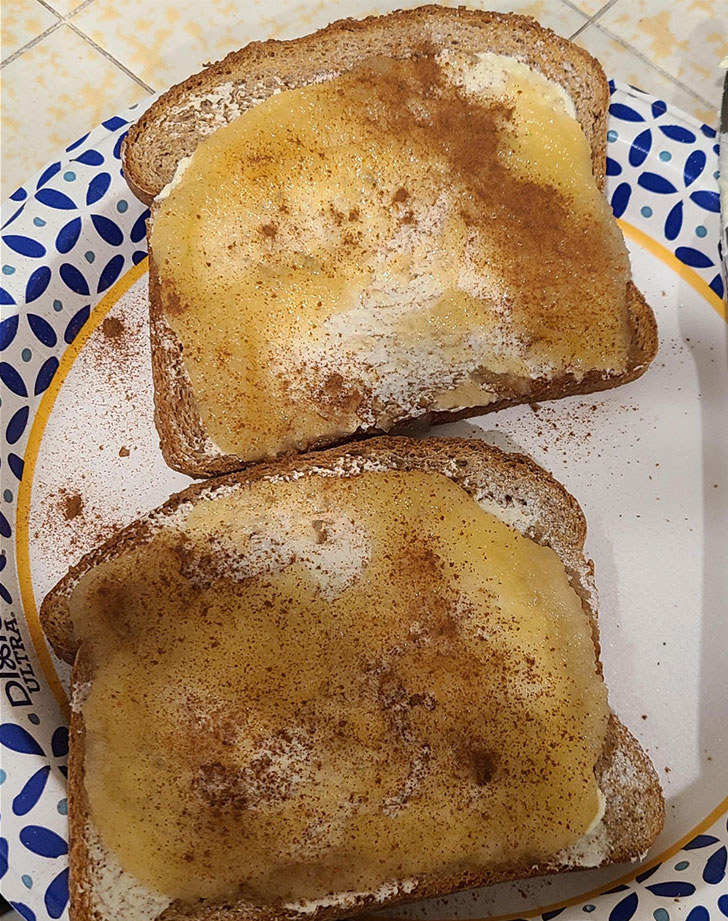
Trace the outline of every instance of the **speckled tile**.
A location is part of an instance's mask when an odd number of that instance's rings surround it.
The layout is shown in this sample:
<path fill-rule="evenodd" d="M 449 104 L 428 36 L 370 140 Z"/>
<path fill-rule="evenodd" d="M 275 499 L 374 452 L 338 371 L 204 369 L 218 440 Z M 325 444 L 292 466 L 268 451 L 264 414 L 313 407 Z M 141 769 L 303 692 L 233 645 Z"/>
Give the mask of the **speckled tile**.
<path fill-rule="evenodd" d="M 45 2 L 62 16 L 67 16 L 79 8 L 82 4 L 95 2 L 92 0 L 45 0 Z"/>
<path fill-rule="evenodd" d="M 2 7 L 2 36 L 0 44 L 0 57 L 4 60 L 49 28 L 58 23 L 58 18 L 37 0 L 3 0 Z"/>
<path fill-rule="evenodd" d="M 641 52 L 647 59 L 692 90 L 709 103 L 718 107 L 724 74 L 718 66 L 721 59 L 728 54 L 728 11 L 725 0 L 680 0 L 680 2 L 666 3 L 662 0 L 618 0 L 615 6 L 598 19 L 600 25 Z"/>
<path fill-rule="evenodd" d="M 717 122 L 717 110 L 693 93 L 689 92 L 611 36 L 597 25 L 590 25 L 574 40 L 600 60 L 609 77 L 638 87 L 662 99 L 704 122 L 715 126 Z"/>
<path fill-rule="evenodd" d="M 534 17 L 543 25 L 568 38 L 585 23 L 586 17 L 561 0 L 489 0 L 481 0 L 477 2 L 472 0 L 464 5 L 503 12 L 513 12 Z M 452 6 L 463 5 L 463 0 L 439 0 L 443 5 Z M 421 2 L 414 2 L 406 5 L 418 6 Z"/>
<path fill-rule="evenodd" d="M 61 26 L 7 65 L 2 72 L 2 94 L 1 115 L 3 130 L 3 163 L 1 192 L 3 199 L 47 162 L 61 154 L 65 146 L 104 119 L 147 95 L 146 91 L 65 24 Z"/>
<path fill-rule="evenodd" d="M 204 62 L 215 60 L 255 39 L 295 37 L 321 27 L 336 19 L 348 16 L 359 17 L 399 7 L 419 5 L 417 0 L 405 4 L 393 0 L 377 3 L 372 0 L 313 0 L 293 0 L 272 10 L 267 0 L 209 0 L 201 17 L 199 0 L 161 0 L 150 4 L 148 0 L 93 0 L 92 4 L 76 13 L 72 21 L 127 67 L 156 89 L 163 89 L 200 69 Z M 562 34 L 569 35 L 583 24 L 585 17 L 561 0 L 482 0 L 483 7 L 528 13 Z M 450 0 L 449 5 L 456 5 L 463 0 Z"/>
<path fill-rule="evenodd" d="M 598 13 L 607 5 L 608 0 L 570 0 L 571 4 L 589 17 L 595 16 Z M 627 2 L 627 0 L 617 0 L 617 2 Z"/>

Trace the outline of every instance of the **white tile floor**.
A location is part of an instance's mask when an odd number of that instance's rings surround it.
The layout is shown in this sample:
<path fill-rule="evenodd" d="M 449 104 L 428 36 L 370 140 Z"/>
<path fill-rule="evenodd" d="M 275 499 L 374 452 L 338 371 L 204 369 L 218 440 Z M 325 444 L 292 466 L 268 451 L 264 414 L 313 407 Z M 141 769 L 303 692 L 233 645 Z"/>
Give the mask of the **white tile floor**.
<path fill-rule="evenodd" d="M 416 5 L 416 0 L 279 0 L 273 16 L 269 0 L 154 0 L 2 0 L 2 178 L 0 192 L 3 198 L 74 139 L 108 116 L 155 91 L 162 90 L 215 59 L 253 39 L 287 37 L 309 31 L 342 16 L 359 16 L 403 5 Z M 602 60 L 609 75 L 639 85 L 707 122 L 716 124 L 721 80 L 718 61 L 728 54 L 728 33 L 718 14 L 726 0 L 606 0 L 470 0 L 471 5 L 527 13 L 565 36 L 572 37 Z"/>

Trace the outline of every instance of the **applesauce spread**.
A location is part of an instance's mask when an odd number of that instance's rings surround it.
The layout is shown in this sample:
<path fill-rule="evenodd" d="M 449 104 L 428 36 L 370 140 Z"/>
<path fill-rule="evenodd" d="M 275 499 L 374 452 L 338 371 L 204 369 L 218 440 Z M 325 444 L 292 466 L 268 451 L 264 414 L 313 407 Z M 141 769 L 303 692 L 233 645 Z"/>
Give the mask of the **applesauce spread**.
<path fill-rule="evenodd" d="M 503 865 L 529 866 L 580 839 L 599 812 L 594 766 L 602 750 L 608 714 L 605 686 L 597 669 L 590 623 L 557 555 L 502 523 L 441 473 L 366 470 L 346 478 L 307 475 L 291 481 L 260 481 L 181 508 L 155 536 L 85 574 L 71 595 L 71 614 L 90 682 L 82 707 L 85 730 L 85 785 L 92 823 L 123 869 L 151 890 L 173 899 L 242 898 L 258 903 L 302 902 L 345 891 L 365 892 L 396 881 L 447 877 Z"/>
<path fill-rule="evenodd" d="M 407 60 L 371 59 L 352 71 L 269 97 L 204 139 L 157 200 L 150 237 L 165 316 L 183 347 L 183 359 L 204 428 L 219 449 L 253 460 L 367 429 L 389 430 L 394 421 L 434 410 L 486 404 L 505 390 L 514 393 L 527 378 L 623 369 L 627 365 L 630 334 L 626 302 L 628 260 L 622 236 L 593 177 L 590 147 L 564 89 L 514 59 L 499 55 L 446 52 Z"/>

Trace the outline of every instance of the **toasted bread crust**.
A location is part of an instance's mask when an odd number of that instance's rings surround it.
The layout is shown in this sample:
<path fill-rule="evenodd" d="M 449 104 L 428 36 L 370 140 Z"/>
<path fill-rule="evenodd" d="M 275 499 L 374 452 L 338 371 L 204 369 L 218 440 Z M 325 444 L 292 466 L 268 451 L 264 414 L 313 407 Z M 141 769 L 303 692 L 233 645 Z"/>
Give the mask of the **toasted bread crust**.
<path fill-rule="evenodd" d="M 589 602 L 590 586 L 584 585 L 576 570 L 587 570 L 590 564 L 584 559 L 583 550 L 586 534 L 586 523 L 582 510 L 572 495 L 545 470 L 525 455 L 505 452 L 480 440 L 446 437 L 414 439 L 401 436 L 383 436 L 304 455 L 292 455 L 223 476 L 195 483 L 169 498 L 162 506 L 117 532 L 97 548 L 84 556 L 47 594 L 40 608 L 40 620 L 46 636 L 57 655 L 69 664 L 74 662 L 77 650 L 73 637 L 68 600 L 76 584 L 83 575 L 104 561 L 115 558 L 132 548 L 147 543 L 182 504 L 199 501 L 223 488 L 233 486 L 243 488 L 262 479 L 284 478 L 299 474 L 341 468 L 342 476 L 371 460 L 388 469 L 419 469 L 443 472 L 470 494 L 487 490 L 500 506 L 528 508 L 534 523 L 533 538 L 553 548 L 564 562 L 593 622 L 597 620 Z"/>
<path fill-rule="evenodd" d="M 153 254 L 150 253 L 149 280 L 150 304 L 150 325 L 154 390 L 155 424 L 159 435 L 161 452 L 170 467 L 192 477 L 205 477 L 228 473 L 250 466 L 252 461 L 217 450 L 208 437 L 199 414 L 191 384 L 182 356 L 181 344 L 165 318 L 160 293 L 160 285 Z M 419 416 L 399 420 L 387 433 L 374 429 L 334 438 L 321 438 L 308 444 L 308 450 L 317 450 L 373 436 L 407 434 L 424 431 L 430 426 L 495 412 L 510 406 L 538 402 L 611 389 L 639 378 L 648 368 L 658 349 L 657 327 L 653 312 L 635 285 L 628 282 L 628 319 L 631 329 L 630 357 L 627 370 L 613 376 L 592 370 L 579 379 L 569 375 L 552 378 L 535 378 L 527 382 L 527 387 L 485 405 L 445 411 L 433 411 Z"/>
<path fill-rule="evenodd" d="M 591 145 L 594 175 L 600 188 L 604 188 L 606 164 L 606 125 L 609 91 L 602 67 L 589 53 L 526 16 L 432 5 L 361 19 L 341 19 L 313 33 L 293 40 L 254 42 L 181 82 L 162 95 L 131 128 L 121 150 L 125 177 L 135 195 L 149 205 L 172 178 L 179 160 L 190 155 L 206 133 L 198 120 L 192 121 L 183 112 L 185 100 L 193 94 L 208 94 L 229 82 L 239 87 L 237 113 L 260 102 L 277 89 L 306 85 L 315 74 L 347 71 L 373 54 L 404 58 L 417 54 L 424 44 L 472 50 L 487 50 L 517 57 L 563 87 L 574 101 L 578 119 Z"/>
<path fill-rule="evenodd" d="M 238 486 L 241 490 L 257 480 L 334 470 L 343 476 L 353 475 L 369 460 L 389 469 L 416 469 L 442 472 L 470 493 L 504 506 L 529 510 L 529 536 L 557 551 L 591 621 L 598 656 L 598 636 L 591 581 L 591 564 L 583 557 L 586 523 L 579 505 L 563 486 L 530 459 L 520 454 L 507 454 L 483 442 L 456 438 L 413 439 L 385 437 L 300 457 L 287 458 L 211 481 L 196 483 L 83 558 L 47 596 L 41 608 L 41 622 L 57 653 L 70 662 L 77 652 L 69 623 L 68 599 L 79 578 L 95 566 L 150 540 L 182 503 L 200 501 L 222 487 Z M 602 864 L 633 860 L 649 848 L 664 822 L 664 805 L 657 775 L 641 747 L 613 715 L 595 772 L 607 801 L 604 823 L 607 846 Z M 83 719 L 74 711 L 71 726 L 72 743 L 69 780 L 70 806 L 72 920 L 77 921 L 112 921 L 94 910 L 91 858 L 86 839 L 88 812 L 83 783 Z M 379 903 L 374 896 L 347 907 L 331 906 L 305 915 L 313 921 L 327 921 L 375 908 L 512 879 L 519 879 L 573 868 L 571 863 L 557 861 L 473 873 L 457 878 L 423 880 L 411 891 Z M 301 913 L 271 907 L 263 909 L 242 902 L 234 904 L 173 904 L 158 917 L 164 921 L 230 921 L 254 918 L 266 921 L 300 921 Z M 81 649 L 74 667 L 72 686 L 78 688 L 88 678 Z M 625 782 L 628 771 L 637 782 Z"/>
<path fill-rule="evenodd" d="M 406 57 L 418 54 L 424 42 L 443 47 L 492 51 L 516 56 L 564 87 L 575 103 L 577 116 L 591 146 L 593 171 L 600 189 L 604 187 L 606 155 L 606 122 L 609 94 L 606 78 L 598 62 L 581 49 L 524 16 L 429 6 L 361 20 L 342 20 L 308 36 L 290 41 L 255 42 L 169 90 L 133 126 L 124 145 L 124 172 L 129 185 L 142 200 L 150 203 L 172 176 L 181 157 L 190 155 L 204 135 L 200 122 L 184 114 L 185 101 L 231 84 L 237 88 L 234 115 L 261 101 L 277 89 L 304 85 L 317 74 L 345 71 L 372 54 Z M 221 452 L 212 442 L 203 425 L 183 358 L 179 339 L 165 319 L 164 296 L 153 252 L 150 246 L 150 317 L 156 422 L 162 452 L 169 466 L 190 476 L 203 477 L 237 470 L 251 463 L 251 458 Z M 632 337 L 629 364 L 621 373 L 590 372 L 578 380 L 570 375 L 519 382 L 518 390 L 500 394 L 497 400 L 485 406 L 428 413 L 416 418 L 399 418 L 389 431 L 390 435 L 420 430 L 428 425 L 496 411 L 508 406 L 609 389 L 635 379 L 644 372 L 658 351 L 655 319 L 645 300 L 630 281 L 627 295 Z M 382 433 L 370 429 L 335 438 L 321 438 L 306 445 L 308 451 Z"/>
<path fill-rule="evenodd" d="M 84 831 L 88 816 L 88 806 L 83 779 L 85 750 L 83 720 L 80 712 L 72 709 L 69 730 L 68 779 L 69 866 L 69 917 L 75 920 L 92 921 L 94 914 L 91 904 L 91 891 L 88 882 L 88 874 L 90 863 L 86 837 Z M 76 687 L 87 679 L 84 667 L 80 661 L 74 667 L 71 679 L 71 688 Z"/>
<path fill-rule="evenodd" d="M 651 763 L 637 741 L 615 715 L 610 714 L 603 752 L 595 767 L 595 777 L 607 800 L 603 820 L 609 850 L 599 866 L 637 860 L 651 845 L 664 825 L 664 803 L 658 778 Z M 311 921 L 329 921 L 359 915 L 364 912 L 494 884 L 566 871 L 595 868 L 575 866 L 555 861 L 534 865 L 522 865 L 499 870 L 465 874 L 458 878 L 420 881 L 409 893 L 400 893 L 384 901 L 372 896 L 361 898 L 351 905 L 322 907 L 305 914 L 277 907 L 264 908 L 245 902 L 216 902 L 201 901 L 195 904 L 171 903 L 154 921 L 301 921 L 303 917 Z M 69 887 L 71 921 L 139 921 L 135 918 L 111 918 L 94 909 L 92 867 L 86 834 L 89 812 L 84 783 L 85 732 L 82 717 L 74 713 L 71 720 L 72 741 L 69 762 L 69 800 L 70 872 Z M 628 763 L 639 779 L 639 785 L 623 789 L 613 779 L 614 767 L 619 758 Z M 81 658 L 74 668 L 73 685 L 85 680 L 85 666 Z"/>

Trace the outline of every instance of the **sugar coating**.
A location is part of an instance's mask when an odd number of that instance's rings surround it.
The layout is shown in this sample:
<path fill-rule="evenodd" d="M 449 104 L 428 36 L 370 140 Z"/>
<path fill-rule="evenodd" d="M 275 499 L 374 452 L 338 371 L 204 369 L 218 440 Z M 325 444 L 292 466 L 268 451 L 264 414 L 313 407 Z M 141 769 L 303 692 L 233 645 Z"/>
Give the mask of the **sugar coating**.
<path fill-rule="evenodd" d="M 459 56 L 451 52 L 429 61 L 391 63 L 385 80 L 380 64 L 338 77 L 338 84 L 371 100 L 372 114 L 353 122 L 331 88 L 303 87 L 287 95 L 288 107 L 272 98 L 198 148 L 194 176 L 179 189 L 179 173 L 166 190 L 153 224 L 151 247 L 166 274 L 159 289 L 163 311 L 184 349 L 183 358 L 203 429 L 221 453 L 255 461 L 361 431 L 388 431 L 401 420 L 432 412 L 470 409 L 521 393 L 527 381 L 548 381 L 568 373 L 578 383 L 589 370 L 611 375 L 623 367 L 629 335 L 622 275 L 628 271 L 625 246 L 592 179 L 588 145 L 564 89 L 521 62 L 502 55 Z M 229 176 L 236 177 L 219 199 L 204 197 L 209 223 L 205 245 L 206 261 L 192 270 L 178 251 L 180 215 L 200 209 L 200 176 L 211 172 L 221 189 Z M 529 117 L 559 142 L 541 163 L 518 125 Z M 355 167 L 350 150 L 366 149 L 373 117 L 383 124 L 376 136 L 379 169 Z M 524 263 L 522 255 L 534 248 L 574 252 L 580 246 L 579 270 L 560 257 Z M 200 347 L 195 305 L 206 299 L 211 328 L 224 330 Z M 330 164 L 328 186 L 313 151 L 322 131 Z M 492 141 L 496 134 L 517 150 L 505 171 Z M 469 107 L 467 124 L 479 135 L 465 150 L 463 119 L 452 121 L 450 114 Z M 577 195 L 557 165 L 567 158 L 584 194 Z M 526 242 L 521 255 L 503 238 L 503 226 Z M 297 184 L 290 174 L 297 155 L 308 182 Z M 384 85 L 399 88 L 395 105 L 379 92 Z M 273 127 L 262 147 L 260 120 L 265 116 Z M 589 233 L 577 243 L 568 236 L 583 224 Z M 411 146 L 410 173 L 404 174 L 402 157 Z M 530 240 L 528 227 L 543 226 L 538 242 Z M 227 100 L 235 85 L 227 83 L 218 92 Z M 421 163 L 436 164 L 422 180 Z M 245 324 L 237 320 L 239 306 L 244 304 Z M 437 89 L 423 93 L 420 79 Z M 206 445 L 197 444 L 194 452 L 205 456 Z M 269 161 L 288 165 L 260 168 Z"/>
<path fill-rule="evenodd" d="M 310 767 L 310 756 L 306 739 L 295 735 L 295 730 L 288 730 L 283 744 L 278 737 L 261 742 L 251 763 L 251 776 L 245 783 L 247 795 L 256 790 L 257 775 L 253 768 L 256 757 L 265 764 L 268 781 L 275 774 L 278 793 L 291 793 Z M 356 476 L 355 470 L 387 469 L 382 461 L 358 457 L 345 456 L 340 458 L 333 469 L 320 466 L 307 473 L 327 479 L 331 476 Z M 384 813 L 396 815 L 417 787 L 427 770 L 428 752 L 422 750 L 420 761 L 414 759 L 411 773 L 401 793 L 401 803 L 396 796 L 383 803 Z M 290 559 L 289 548 L 284 552 L 285 540 L 252 542 L 252 562 L 248 568 L 251 572 L 263 561 L 271 559 L 271 553 L 284 567 Z M 286 538 L 285 531 L 293 532 L 293 544 L 298 559 L 303 559 L 310 549 L 296 534 L 297 522 L 269 520 L 267 532 Z M 353 905 L 366 894 L 356 891 L 349 891 L 341 895 L 329 896 L 300 911 L 308 914 L 327 904 Z M 229 779 L 220 775 L 220 786 L 214 771 L 205 778 L 205 795 L 213 800 L 229 795 Z M 188 517 L 193 508 L 191 503 L 186 503 L 177 512 L 177 527 L 184 531 Z M 297 471 L 288 476 L 270 476 L 265 478 L 270 482 L 296 482 L 305 473 Z M 269 797 L 277 795 L 267 783 L 255 795 L 263 802 L 272 802 Z M 224 503 L 231 486 L 213 487 L 212 496 Z M 458 469 L 455 459 L 443 460 L 441 464 L 453 477 Z M 359 563 L 362 555 L 361 546 L 349 551 L 349 556 Z M 323 564 L 334 574 L 338 565 L 335 559 L 330 558 Z M 330 522 L 332 539 L 336 542 L 335 532 L 342 531 L 337 522 Z M 298 902 L 290 902 L 288 908 L 298 910 Z M 309 565 L 316 566 L 316 557 L 309 557 Z M 167 521 L 159 521 L 159 525 L 169 524 L 170 515 L 166 515 Z M 204 717 L 206 709 L 203 703 L 199 716 Z M 343 533 L 344 543 L 352 536 Z M 196 506 L 207 503 L 198 499 Z M 254 531 L 258 533 L 258 525 L 254 524 Z"/>
<path fill-rule="evenodd" d="M 134 921 L 152 921 L 169 905 L 171 900 L 162 894 L 152 892 L 149 888 L 141 884 L 121 867 L 113 851 L 104 845 L 90 820 L 84 828 L 84 839 L 88 855 L 88 871 L 89 884 L 87 892 L 91 902 L 91 910 L 97 912 L 101 918 L 111 921 L 128 918 Z"/>
<path fill-rule="evenodd" d="M 284 908 L 304 916 L 312 914 L 323 908 L 339 907 L 348 909 L 359 903 L 374 903 L 383 902 L 396 896 L 413 892 L 417 885 L 417 881 L 412 879 L 386 883 L 369 892 L 358 892 L 348 891 L 332 894 L 324 897 L 303 902 L 292 902 L 284 904 Z"/>

